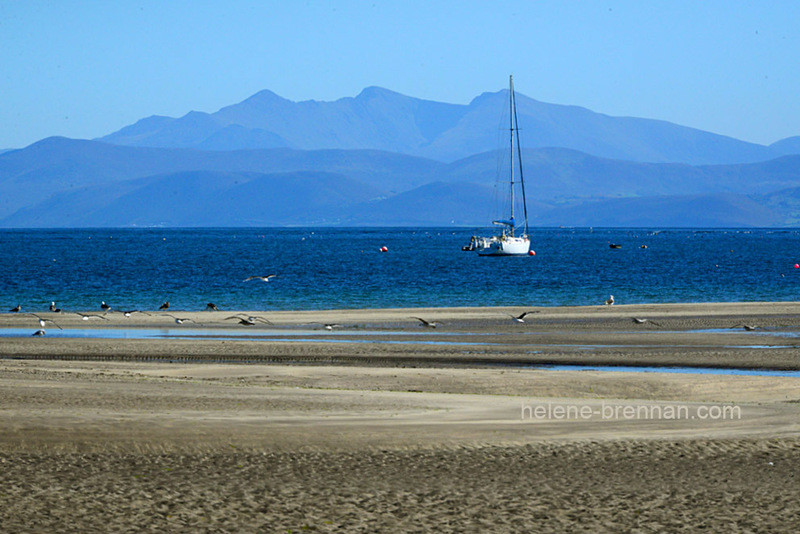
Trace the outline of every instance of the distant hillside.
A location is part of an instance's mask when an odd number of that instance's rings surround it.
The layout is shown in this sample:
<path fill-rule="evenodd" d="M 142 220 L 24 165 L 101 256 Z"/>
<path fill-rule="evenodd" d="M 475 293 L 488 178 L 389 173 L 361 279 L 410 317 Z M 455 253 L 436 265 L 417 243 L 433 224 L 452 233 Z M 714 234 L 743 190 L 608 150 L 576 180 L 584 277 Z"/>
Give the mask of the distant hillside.
<path fill-rule="evenodd" d="M 127 146 L 167 148 L 190 148 L 221 151 L 265 148 L 375 150 L 411 155 L 450 163 L 479 153 L 497 150 L 505 141 L 507 90 L 479 95 L 468 105 L 447 104 L 408 97 L 382 88 L 370 87 L 354 98 L 344 98 L 331 102 L 292 102 L 266 90 L 213 113 L 191 112 L 180 118 L 151 116 L 102 138 L 105 142 Z M 517 93 L 517 101 L 523 146 L 529 148 L 557 147 L 571 149 L 604 158 L 657 163 L 715 164 L 758 162 L 791 153 L 800 153 L 800 149 L 788 141 L 768 147 L 657 120 L 609 116 L 579 107 L 543 103 Z"/>
<path fill-rule="evenodd" d="M 229 152 L 204 151 L 189 149 L 161 149 L 142 147 L 123 147 L 95 141 L 86 141 L 61 138 L 49 138 L 23 149 L 0 155 L 0 220 L 23 208 L 32 206 L 51 196 L 86 188 L 108 188 L 113 184 L 134 179 L 190 171 L 200 171 L 272 173 L 293 172 L 306 170 L 340 174 L 390 194 L 425 184 L 428 176 L 444 168 L 444 164 L 409 156 L 371 151 L 351 151 L 333 150 L 308 152 L 288 149 L 248 150 Z"/>
<path fill-rule="evenodd" d="M 534 219 L 533 224 L 544 226 L 555 226 L 652 227 L 763 227 L 780 226 L 785 223 L 785 216 L 746 196 L 733 194 L 709 194 L 704 195 L 670 196 L 613 199 L 582 203 L 578 205 L 552 209 Z"/>
<path fill-rule="evenodd" d="M 301 151 L 287 148 L 231 151 L 211 151 L 118 146 L 99 142 L 51 138 L 24 149 L 0 154 L 0 227 L 144 226 L 425 225 L 482 225 L 501 214 L 492 212 L 497 169 L 502 167 L 506 151 L 480 154 L 448 164 L 428 159 L 371 150 Z M 525 150 L 525 175 L 532 223 L 542 225 L 629 226 L 776 226 L 797 224 L 800 218 L 800 156 L 786 156 L 765 162 L 734 165 L 702 165 L 641 163 L 600 158 L 572 150 L 551 148 Z"/>
<path fill-rule="evenodd" d="M 374 198 L 379 194 L 375 189 L 336 174 L 320 172 L 301 172 L 280 174 L 232 173 L 197 171 L 171 174 L 124 182 L 114 187 L 102 186 L 64 193 L 33 207 L 22 210 L 7 219 L 7 225 L 23 224 L 29 227 L 64 227 L 149 226 L 180 227 L 203 226 L 276 226 L 297 224 L 322 225 L 338 224 L 338 215 L 349 206 Z"/>
<path fill-rule="evenodd" d="M 755 196 L 756 200 L 778 213 L 783 214 L 781 225 L 796 226 L 800 226 L 800 186 L 771 192 L 763 195 Z"/>
<path fill-rule="evenodd" d="M 800 136 L 794 136 L 776 142 L 769 146 L 769 148 L 784 155 L 795 154 L 800 154 Z"/>
<path fill-rule="evenodd" d="M 576 151 L 564 149 L 525 150 L 525 176 L 532 198 L 549 202 L 569 202 L 574 200 L 609 197 L 642 197 L 662 195 L 680 195 L 710 193 L 732 193 L 757 194 L 789 187 L 800 182 L 800 156 L 786 156 L 765 162 L 734 165 L 693 166 L 684 164 L 658 164 L 621 161 L 595 157 Z M 484 153 L 455 162 L 445 167 L 437 177 L 444 181 L 470 181 L 486 184 L 494 184 L 498 162 L 498 153 Z"/>

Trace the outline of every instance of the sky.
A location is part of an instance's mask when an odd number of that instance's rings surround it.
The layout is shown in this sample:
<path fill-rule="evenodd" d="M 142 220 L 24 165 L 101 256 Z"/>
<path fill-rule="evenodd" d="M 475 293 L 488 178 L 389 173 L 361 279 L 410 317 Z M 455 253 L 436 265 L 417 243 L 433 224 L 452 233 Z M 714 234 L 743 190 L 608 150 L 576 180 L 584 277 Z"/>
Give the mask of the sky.
<path fill-rule="evenodd" d="M 52 135 L 83 139 L 98 138 L 151 115 L 179 117 L 191 111 L 214 112 L 266 88 L 291 101 L 330 101 L 358 95 L 365 87 L 378 86 L 413 97 L 465 105 L 482 93 L 504 89 L 513 73 L 517 92 L 544 102 L 579 106 L 610 115 L 659 119 L 761 144 L 800 134 L 800 2 L 789 0 L 605 0 L 508 0 L 274 1 L 0 0 L 0 148 L 20 148 Z"/>

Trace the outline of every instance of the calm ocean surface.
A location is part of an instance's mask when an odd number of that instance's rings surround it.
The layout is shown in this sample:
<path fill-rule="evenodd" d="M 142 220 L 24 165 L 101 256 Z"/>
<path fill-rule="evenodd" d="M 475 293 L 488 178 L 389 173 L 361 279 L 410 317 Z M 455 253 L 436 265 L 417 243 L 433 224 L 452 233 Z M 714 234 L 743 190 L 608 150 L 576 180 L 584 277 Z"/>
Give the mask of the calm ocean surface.
<path fill-rule="evenodd" d="M 487 258 L 460 251 L 472 235 L 487 231 L 445 228 L 310 229 L 241 228 L 233 229 L 160 229 L 0 230 L 0 312 L 22 303 L 23 311 L 46 310 L 51 300 L 67 310 L 97 310 L 102 299 L 117 309 L 155 309 L 167 299 L 175 310 L 202 310 L 209 301 L 223 309 L 278 310 L 405 307 L 598 305 L 612 293 L 618 304 L 650 303 L 800 300 L 800 269 L 793 268 L 800 260 L 800 231 L 792 229 L 717 230 L 687 229 L 534 229 L 531 234 L 534 257 Z M 242 282 L 249 275 L 278 274 L 269 282 Z M 611 250 L 609 242 L 623 247 Z"/>

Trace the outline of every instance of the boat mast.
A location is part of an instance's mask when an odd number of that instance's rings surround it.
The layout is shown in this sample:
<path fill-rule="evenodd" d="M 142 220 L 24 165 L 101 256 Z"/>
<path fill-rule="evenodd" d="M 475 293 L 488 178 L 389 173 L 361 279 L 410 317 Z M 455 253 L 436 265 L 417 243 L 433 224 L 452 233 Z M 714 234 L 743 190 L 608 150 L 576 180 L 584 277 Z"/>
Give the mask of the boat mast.
<path fill-rule="evenodd" d="M 514 181 L 514 120 L 515 114 L 513 80 L 513 75 L 510 75 L 509 92 L 509 106 L 510 128 L 510 151 L 511 189 L 511 201 L 510 232 L 511 237 L 514 237 L 515 222 L 514 217 L 514 206 L 515 202 L 514 189 L 515 182 Z"/>
<path fill-rule="evenodd" d="M 514 122 L 517 126 L 517 152 L 519 167 L 519 173 L 522 197 L 524 222 L 524 234 L 526 237 L 529 233 L 528 222 L 527 205 L 523 172 L 522 159 L 521 143 L 520 139 L 518 121 L 515 102 L 513 110 L 514 116 Z"/>

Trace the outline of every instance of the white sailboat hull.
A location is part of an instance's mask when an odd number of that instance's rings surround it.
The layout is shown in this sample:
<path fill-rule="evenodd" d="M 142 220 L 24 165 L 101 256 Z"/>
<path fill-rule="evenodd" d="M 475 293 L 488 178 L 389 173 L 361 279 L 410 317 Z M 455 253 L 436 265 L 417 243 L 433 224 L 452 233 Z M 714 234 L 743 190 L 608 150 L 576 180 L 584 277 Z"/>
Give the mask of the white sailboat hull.
<path fill-rule="evenodd" d="M 477 239 L 476 250 L 480 256 L 501 256 L 528 255 L 530 250 L 530 241 L 528 237 L 492 236 L 494 237 L 483 237 Z"/>

